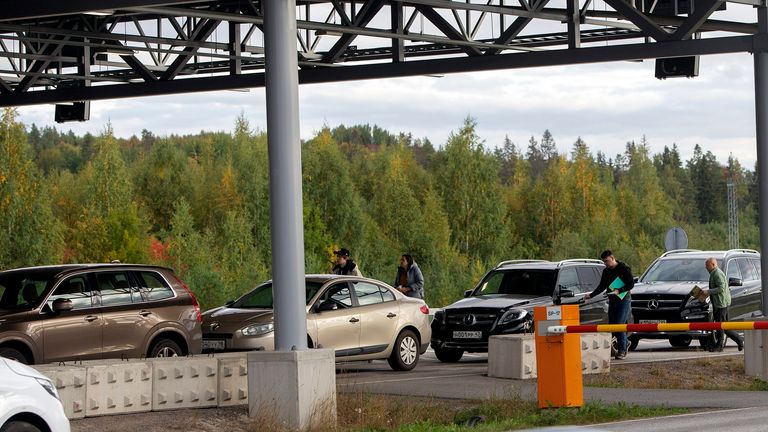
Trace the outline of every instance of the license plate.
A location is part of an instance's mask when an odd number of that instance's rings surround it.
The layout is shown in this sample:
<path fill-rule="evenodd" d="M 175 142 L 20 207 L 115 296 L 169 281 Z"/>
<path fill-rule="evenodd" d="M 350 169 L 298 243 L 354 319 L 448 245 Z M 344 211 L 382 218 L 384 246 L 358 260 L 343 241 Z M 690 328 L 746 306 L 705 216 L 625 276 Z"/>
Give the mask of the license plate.
<path fill-rule="evenodd" d="M 454 331 L 453 334 L 453 338 L 456 339 L 481 339 L 482 335 L 482 331 Z"/>
<path fill-rule="evenodd" d="M 223 340 L 203 340 L 202 343 L 202 349 L 207 350 L 207 349 L 214 350 L 224 350 L 225 348 L 225 341 Z"/>
<path fill-rule="evenodd" d="M 641 324 L 660 324 L 668 322 L 665 320 L 642 320 L 642 319 L 638 321 Z"/>

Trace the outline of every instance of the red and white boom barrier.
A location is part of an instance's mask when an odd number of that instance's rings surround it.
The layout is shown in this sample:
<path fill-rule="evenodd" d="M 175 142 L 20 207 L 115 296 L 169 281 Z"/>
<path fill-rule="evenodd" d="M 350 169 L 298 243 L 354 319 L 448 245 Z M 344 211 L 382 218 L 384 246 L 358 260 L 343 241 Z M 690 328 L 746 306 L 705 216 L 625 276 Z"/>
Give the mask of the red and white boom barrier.
<path fill-rule="evenodd" d="M 666 332 L 687 331 L 740 330 L 753 330 L 768 329 L 768 321 L 761 321 L 759 322 L 704 322 L 682 323 L 635 324 L 610 324 L 586 325 L 549 326 L 546 331 L 550 334 L 583 333 L 608 332 L 610 333 L 619 332 Z"/>

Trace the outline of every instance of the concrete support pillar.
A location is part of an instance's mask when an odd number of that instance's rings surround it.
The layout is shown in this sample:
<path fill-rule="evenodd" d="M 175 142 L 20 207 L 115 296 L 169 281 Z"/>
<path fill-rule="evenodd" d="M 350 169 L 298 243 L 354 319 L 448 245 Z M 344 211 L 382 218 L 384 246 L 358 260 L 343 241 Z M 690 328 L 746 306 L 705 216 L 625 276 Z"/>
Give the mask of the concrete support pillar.
<path fill-rule="evenodd" d="M 296 431 L 305 431 L 311 429 L 333 429 L 336 424 L 336 388 L 334 351 L 329 349 L 313 349 L 300 351 L 280 352 L 257 351 L 248 353 L 248 382 L 249 416 L 256 419 L 264 425 L 272 424 Z"/>

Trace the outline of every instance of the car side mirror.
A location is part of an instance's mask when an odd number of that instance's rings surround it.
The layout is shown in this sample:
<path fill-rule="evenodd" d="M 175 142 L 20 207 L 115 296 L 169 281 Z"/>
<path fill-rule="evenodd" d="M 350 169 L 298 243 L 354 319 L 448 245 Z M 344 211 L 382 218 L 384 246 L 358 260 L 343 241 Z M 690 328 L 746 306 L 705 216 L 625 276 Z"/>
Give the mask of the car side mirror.
<path fill-rule="evenodd" d="M 60 298 L 53 301 L 52 306 L 53 311 L 59 313 L 57 312 L 62 312 L 71 311 L 73 308 L 73 303 L 70 299 L 64 298 Z"/>
<path fill-rule="evenodd" d="M 639 278 L 640 277 L 637 276 L 633 277 L 633 281 L 634 283 L 638 283 L 639 282 Z"/>
<path fill-rule="evenodd" d="M 334 301 L 330 300 L 325 300 L 318 305 L 317 309 L 319 312 L 337 310 L 338 306 Z"/>
<path fill-rule="evenodd" d="M 731 286 L 743 286 L 743 282 L 741 278 L 733 277 L 732 276 L 729 280 L 728 285 Z"/>
<path fill-rule="evenodd" d="M 464 292 L 464 298 L 466 298 L 470 297 L 473 291 L 474 290 L 467 290 L 465 291 Z"/>
<path fill-rule="evenodd" d="M 575 294 L 573 290 L 565 288 L 560 288 L 558 291 L 558 297 L 563 298 L 570 298 L 575 297 Z"/>

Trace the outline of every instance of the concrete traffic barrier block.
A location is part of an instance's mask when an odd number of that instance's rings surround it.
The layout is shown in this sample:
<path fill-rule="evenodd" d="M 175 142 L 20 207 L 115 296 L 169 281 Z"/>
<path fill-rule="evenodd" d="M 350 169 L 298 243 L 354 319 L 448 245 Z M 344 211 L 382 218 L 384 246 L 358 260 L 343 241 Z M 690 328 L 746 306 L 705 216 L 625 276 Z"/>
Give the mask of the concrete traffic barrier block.
<path fill-rule="evenodd" d="M 536 377 L 536 368 L 535 339 L 533 334 L 513 334 L 511 335 L 503 335 L 491 336 L 489 340 L 488 363 L 488 376 L 492 377 L 516 379 L 530 379 Z"/>
<path fill-rule="evenodd" d="M 154 368 L 152 410 L 160 410 L 217 406 L 218 372 L 218 364 L 217 359 L 210 357 L 175 357 L 173 358 L 157 358 L 152 363 Z"/>
<path fill-rule="evenodd" d="M 150 403 L 135 404 L 134 401 L 147 399 L 151 397 L 153 384 L 151 378 L 152 365 L 150 361 L 131 360 L 129 361 L 105 361 L 98 365 L 93 362 L 87 362 L 88 384 L 86 390 L 86 397 L 88 401 L 86 416 L 93 416 L 142 412 L 150 411 L 152 407 Z M 144 379 L 134 379 L 135 376 L 140 376 Z"/>
<path fill-rule="evenodd" d="M 33 367 L 52 380 L 58 391 L 67 418 L 72 419 L 79 419 L 85 417 L 86 384 L 86 375 L 87 371 L 85 367 L 79 366 L 38 365 Z"/>
<path fill-rule="evenodd" d="M 243 405 L 248 403 L 248 387 L 247 374 L 248 368 L 246 351 L 239 353 L 228 353 L 218 354 L 215 356 L 218 361 L 219 369 L 219 394 L 218 399 L 219 406 L 226 406 Z"/>

